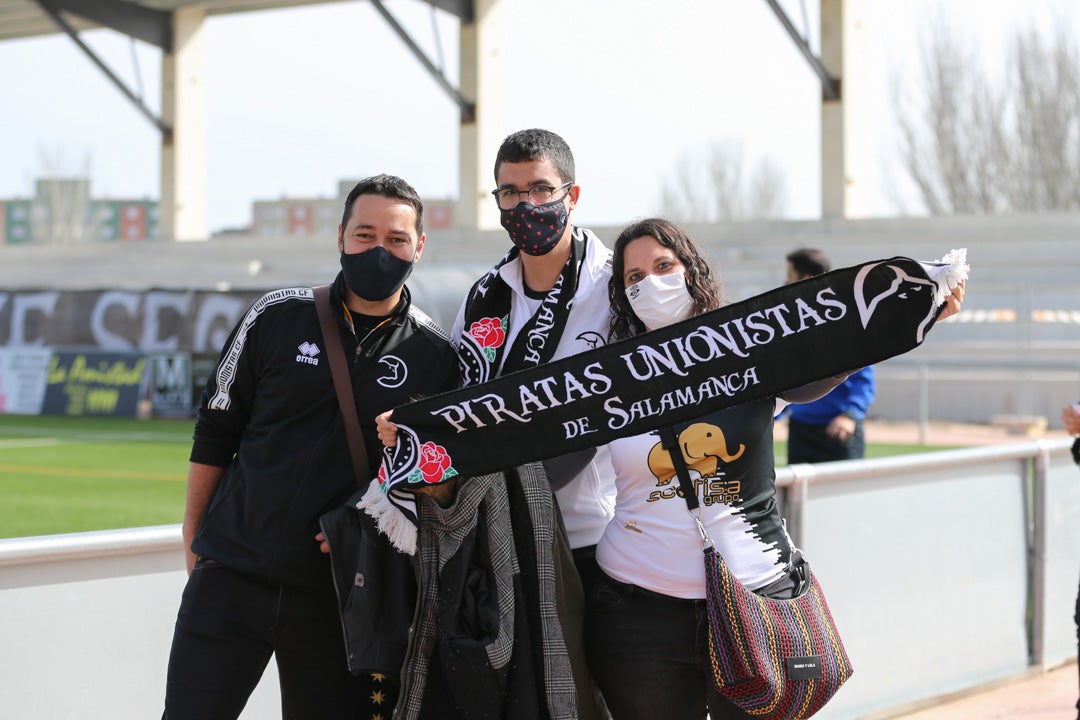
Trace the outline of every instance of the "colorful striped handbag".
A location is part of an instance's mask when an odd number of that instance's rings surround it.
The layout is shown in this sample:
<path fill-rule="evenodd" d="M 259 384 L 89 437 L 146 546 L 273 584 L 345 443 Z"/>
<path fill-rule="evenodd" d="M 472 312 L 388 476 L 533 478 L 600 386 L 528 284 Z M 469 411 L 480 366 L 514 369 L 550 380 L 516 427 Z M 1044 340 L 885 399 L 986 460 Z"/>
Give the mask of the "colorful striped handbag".
<path fill-rule="evenodd" d="M 820 586 L 805 561 L 797 569 L 803 577 L 797 596 L 791 599 L 770 599 L 749 591 L 735 576 L 710 544 L 705 550 L 707 600 L 713 681 L 720 693 L 750 715 L 768 720 L 800 720 L 810 717 L 821 709 L 851 675 L 853 670 Z"/>
<path fill-rule="evenodd" d="M 661 440 L 671 456 L 690 514 L 695 520 L 702 539 L 706 572 L 706 591 L 709 626 L 709 644 L 713 682 L 719 693 L 751 716 L 765 720 L 804 720 L 820 710 L 852 674 L 853 669 L 821 589 L 808 564 L 799 557 L 793 561 L 792 571 L 799 581 L 792 599 L 770 599 L 750 591 L 737 579 L 721 556 L 716 551 L 697 513 L 699 502 L 680 448 L 672 430 L 666 427 L 660 431 Z"/>

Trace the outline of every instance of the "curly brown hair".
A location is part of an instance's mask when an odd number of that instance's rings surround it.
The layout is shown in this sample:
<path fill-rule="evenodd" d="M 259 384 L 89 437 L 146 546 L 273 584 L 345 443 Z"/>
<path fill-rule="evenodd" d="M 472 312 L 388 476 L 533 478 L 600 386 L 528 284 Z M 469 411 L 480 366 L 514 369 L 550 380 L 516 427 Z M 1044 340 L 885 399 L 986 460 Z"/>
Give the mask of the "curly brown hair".
<path fill-rule="evenodd" d="M 612 278 L 609 283 L 609 296 L 611 311 L 609 322 L 609 341 L 616 341 L 646 332 L 646 328 L 634 313 L 625 292 L 623 276 L 625 268 L 624 261 L 625 248 L 632 241 L 645 236 L 652 236 L 664 246 L 672 249 L 678 259 L 686 269 L 686 283 L 690 296 L 694 301 L 693 316 L 719 308 L 723 299 L 722 284 L 718 274 L 714 274 L 696 242 L 672 222 L 662 218 L 648 218 L 634 223 L 623 230 L 615 241 Z"/>

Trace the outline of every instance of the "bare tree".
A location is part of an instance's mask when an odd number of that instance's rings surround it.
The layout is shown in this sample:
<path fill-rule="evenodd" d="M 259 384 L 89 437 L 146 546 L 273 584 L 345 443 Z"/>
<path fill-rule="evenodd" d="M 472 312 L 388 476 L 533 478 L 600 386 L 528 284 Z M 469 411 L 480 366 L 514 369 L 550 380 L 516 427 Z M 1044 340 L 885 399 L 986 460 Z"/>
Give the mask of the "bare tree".
<path fill-rule="evenodd" d="M 663 182 L 661 190 L 661 202 L 664 213 L 670 217 L 686 222 L 698 221 L 711 215 L 711 200 L 710 193 L 704 192 L 705 182 L 700 166 L 693 161 L 693 156 L 686 152 L 680 159 L 676 165 L 674 177 Z"/>
<path fill-rule="evenodd" d="M 1050 42 L 1033 30 L 1016 34 L 1006 58 L 1011 71 L 1005 82 L 994 82 L 981 67 L 969 44 L 952 32 L 940 12 L 928 27 L 921 47 L 921 93 L 913 93 L 894 78 L 893 89 L 902 163 L 926 210 L 931 214 L 988 213 L 1077 209 L 1080 203 L 1080 81 L 1076 48 L 1069 36 L 1061 32 Z"/>
<path fill-rule="evenodd" d="M 1014 96 L 1016 140 L 1014 191 L 1014 209 L 1024 211 L 1069 210 L 1080 209 L 1080 74 L 1077 49 L 1069 35 L 1060 32 L 1049 42 L 1033 30 L 1015 35 L 1012 51 L 1013 71 L 1010 87 Z"/>
<path fill-rule="evenodd" d="M 742 146 L 731 143 L 725 143 L 714 146 L 711 150 L 705 170 L 711 183 L 707 188 L 715 216 L 706 219 L 712 221 L 718 220 L 725 221 L 739 219 L 743 216 L 746 199 L 743 187 L 743 172 L 744 158 Z"/>
<path fill-rule="evenodd" d="M 786 206 L 786 185 L 782 170 L 771 158 L 762 158 L 747 172 L 741 143 L 721 142 L 711 146 L 704 152 L 687 151 L 677 161 L 673 177 L 662 183 L 661 202 L 664 214 L 682 222 L 709 222 L 782 217 Z"/>
<path fill-rule="evenodd" d="M 786 204 L 786 184 L 782 168 L 771 157 L 764 157 L 755 165 L 747 191 L 747 217 L 761 219 L 783 218 Z"/>

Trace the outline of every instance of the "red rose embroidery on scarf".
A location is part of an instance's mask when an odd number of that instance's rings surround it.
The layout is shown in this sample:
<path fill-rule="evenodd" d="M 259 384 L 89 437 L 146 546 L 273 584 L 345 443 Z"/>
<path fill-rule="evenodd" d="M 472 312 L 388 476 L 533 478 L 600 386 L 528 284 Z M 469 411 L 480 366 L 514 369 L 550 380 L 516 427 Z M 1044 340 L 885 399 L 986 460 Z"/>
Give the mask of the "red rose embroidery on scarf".
<path fill-rule="evenodd" d="M 444 478 L 444 473 L 451 467 L 451 460 L 444 447 L 429 441 L 421 446 L 420 453 L 419 469 L 425 482 L 431 484 L 441 482 Z"/>
<path fill-rule="evenodd" d="M 490 348 L 494 349 L 499 347 L 505 342 L 505 333 L 502 322 L 497 318 L 484 318 L 471 325 L 469 333 L 477 342 L 480 347 L 485 349 Z"/>
<path fill-rule="evenodd" d="M 480 347 L 488 361 L 494 363 L 496 356 L 496 348 L 502 346 L 505 341 L 505 331 L 508 318 L 494 318 L 488 317 L 475 322 L 470 326 L 469 333 Z"/>

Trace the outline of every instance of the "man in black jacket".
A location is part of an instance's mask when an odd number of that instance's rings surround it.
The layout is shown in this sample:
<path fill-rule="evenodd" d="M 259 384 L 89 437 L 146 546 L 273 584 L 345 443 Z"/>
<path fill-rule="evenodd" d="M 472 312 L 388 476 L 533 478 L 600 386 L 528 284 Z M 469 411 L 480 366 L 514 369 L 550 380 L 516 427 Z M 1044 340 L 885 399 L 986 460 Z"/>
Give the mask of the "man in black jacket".
<path fill-rule="evenodd" d="M 339 614 L 328 560 L 315 542 L 320 515 L 339 506 L 358 490 L 311 288 L 301 287 L 272 291 L 258 300 L 232 331 L 204 393 L 195 428 L 183 529 L 189 576 L 178 615 L 169 664 L 164 718 L 237 718 L 273 654 L 276 658 L 284 718 L 353 718 L 362 703 L 373 702 L 388 715 L 395 701 L 394 679 L 353 678 L 348 672 Z M 405 281 L 423 251 L 422 205 L 414 189 L 399 178 L 383 175 L 361 181 L 348 196 L 337 239 L 342 269 L 331 287 L 330 304 L 342 339 L 369 461 L 367 477 L 376 476 L 381 450 L 373 420 L 376 413 L 420 396 L 451 389 L 458 383 L 457 358 L 444 333 L 411 303 Z M 387 561 L 409 564 L 402 554 Z"/>

